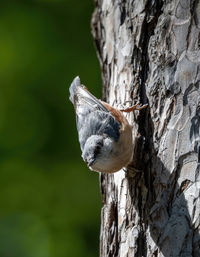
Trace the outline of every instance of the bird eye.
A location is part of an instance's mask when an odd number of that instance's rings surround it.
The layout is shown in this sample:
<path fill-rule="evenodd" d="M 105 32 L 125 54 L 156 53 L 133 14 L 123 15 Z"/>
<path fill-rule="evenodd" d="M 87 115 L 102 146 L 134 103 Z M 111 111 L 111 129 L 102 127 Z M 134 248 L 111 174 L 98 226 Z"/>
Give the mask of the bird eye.
<path fill-rule="evenodd" d="M 96 156 L 100 153 L 101 147 L 102 146 L 98 145 L 95 147 L 94 154 Z"/>

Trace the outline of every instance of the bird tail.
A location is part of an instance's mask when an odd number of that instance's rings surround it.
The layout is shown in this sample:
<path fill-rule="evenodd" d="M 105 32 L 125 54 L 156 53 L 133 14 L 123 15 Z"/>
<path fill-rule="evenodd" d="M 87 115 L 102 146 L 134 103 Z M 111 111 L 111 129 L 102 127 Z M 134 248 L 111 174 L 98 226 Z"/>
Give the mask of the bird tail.
<path fill-rule="evenodd" d="M 83 103 L 84 101 L 84 105 L 86 105 L 91 107 L 94 109 L 99 110 L 99 109 L 105 112 L 109 112 L 107 108 L 103 105 L 104 104 L 93 95 L 89 92 L 87 88 L 82 84 L 81 83 L 80 78 L 77 76 L 72 82 L 70 88 L 69 87 L 70 95 L 70 101 L 74 104 L 76 104 L 75 101 L 79 101 Z"/>
<path fill-rule="evenodd" d="M 69 96 L 70 101 L 74 104 L 74 97 L 77 91 L 78 87 L 82 86 L 81 85 L 81 82 L 79 76 L 75 77 L 71 84 L 69 90 L 70 94 L 70 98 Z"/>

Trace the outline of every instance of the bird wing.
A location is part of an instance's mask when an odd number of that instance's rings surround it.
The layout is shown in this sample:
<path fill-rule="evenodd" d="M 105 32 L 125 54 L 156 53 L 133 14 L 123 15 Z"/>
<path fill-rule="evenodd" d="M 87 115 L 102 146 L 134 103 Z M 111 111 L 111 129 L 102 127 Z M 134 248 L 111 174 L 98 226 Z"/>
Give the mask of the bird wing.
<path fill-rule="evenodd" d="M 120 122 L 116 120 L 112 114 L 106 107 L 103 102 L 99 100 L 88 91 L 86 87 L 81 84 L 79 77 L 76 77 L 73 81 L 69 89 L 70 93 L 70 99 L 74 106 L 76 113 L 76 119 L 77 127 L 81 149 L 83 151 L 86 140 L 92 135 L 106 135 L 116 141 L 118 141 L 120 134 L 119 132 L 121 127 Z"/>
<path fill-rule="evenodd" d="M 71 101 L 74 105 L 75 109 L 77 108 L 76 104 L 87 104 L 88 106 L 89 107 L 94 108 L 105 111 L 105 112 L 109 112 L 107 108 L 93 95 L 91 94 L 85 86 L 81 84 L 80 80 L 81 79 L 77 76 L 73 81 L 71 84 L 69 91 L 70 91 L 70 99 Z"/>

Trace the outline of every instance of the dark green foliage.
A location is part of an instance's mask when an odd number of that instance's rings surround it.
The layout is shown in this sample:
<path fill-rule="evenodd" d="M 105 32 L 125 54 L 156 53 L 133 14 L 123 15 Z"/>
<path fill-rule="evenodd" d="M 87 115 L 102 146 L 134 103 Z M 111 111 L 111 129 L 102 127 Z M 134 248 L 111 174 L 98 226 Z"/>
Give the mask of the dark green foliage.
<path fill-rule="evenodd" d="M 98 248 L 100 213 L 100 199 L 98 185 L 98 174 L 90 172 L 81 159 L 76 129 L 74 112 L 72 104 L 68 101 L 68 88 L 74 76 L 79 75 L 81 79 L 94 94 L 100 97 L 100 73 L 90 30 L 90 20 L 93 9 L 93 0 L 62 0 L 8 1 L 4 0 L 0 9 L 0 166 L 0 257 L 91 257 L 98 256 Z"/>

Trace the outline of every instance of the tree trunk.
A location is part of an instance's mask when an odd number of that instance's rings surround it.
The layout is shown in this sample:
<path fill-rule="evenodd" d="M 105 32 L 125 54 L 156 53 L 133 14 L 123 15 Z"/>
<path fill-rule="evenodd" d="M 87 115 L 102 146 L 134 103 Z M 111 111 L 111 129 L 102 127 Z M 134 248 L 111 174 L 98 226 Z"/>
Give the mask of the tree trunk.
<path fill-rule="evenodd" d="M 95 0 L 96 7 L 92 19 L 92 30 L 95 41 L 102 72 L 103 90 L 103 98 L 112 105 L 116 107 L 120 104 L 132 105 L 136 103 L 149 104 L 148 108 L 139 112 L 127 114 L 127 118 L 133 126 L 134 146 L 134 155 L 133 160 L 127 170 L 122 170 L 114 174 L 101 174 L 100 179 L 102 196 L 103 200 L 100 242 L 100 257 L 151 256 L 196 256 L 200 257 L 200 177 L 199 173 L 200 151 L 200 87 L 200 1 L 186 0 Z"/>

